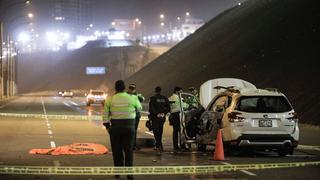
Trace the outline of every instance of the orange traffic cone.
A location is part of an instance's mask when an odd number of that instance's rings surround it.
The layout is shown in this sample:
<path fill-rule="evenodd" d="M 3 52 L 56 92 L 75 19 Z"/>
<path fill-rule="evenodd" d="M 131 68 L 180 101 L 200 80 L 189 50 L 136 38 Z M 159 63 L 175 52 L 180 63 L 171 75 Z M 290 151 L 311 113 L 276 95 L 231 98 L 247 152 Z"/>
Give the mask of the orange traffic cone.
<path fill-rule="evenodd" d="M 224 151 L 222 139 L 222 133 L 220 128 L 217 133 L 216 143 L 215 148 L 214 156 L 214 160 L 221 161 L 225 160 L 224 155 Z"/>

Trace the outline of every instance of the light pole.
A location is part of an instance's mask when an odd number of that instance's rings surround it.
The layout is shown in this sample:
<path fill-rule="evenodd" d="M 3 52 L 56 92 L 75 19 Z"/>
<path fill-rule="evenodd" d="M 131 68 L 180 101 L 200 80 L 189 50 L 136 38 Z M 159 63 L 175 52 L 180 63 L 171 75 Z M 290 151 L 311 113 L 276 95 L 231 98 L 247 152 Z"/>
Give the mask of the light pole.
<path fill-rule="evenodd" d="M 10 44 L 11 40 L 10 41 L 8 37 L 6 41 L 10 43 L 3 43 L 5 42 L 4 37 L 4 30 L 5 32 L 4 21 L 6 24 L 6 17 L 8 16 L 7 12 L 15 6 L 21 5 L 24 4 L 31 4 L 31 0 L 26 0 L 23 2 L 16 1 L 13 3 L 9 3 L 5 4 L 8 5 L 5 7 L 3 6 L 0 12 L 0 99 L 2 99 L 3 98 L 5 94 L 4 93 L 5 90 L 4 85 L 8 83 L 6 83 L 5 82 L 4 75 L 5 77 L 4 69 L 5 71 L 5 63 L 4 65 L 5 58 L 3 50 L 4 50 L 4 44 L 8 45 L 7 46 L 6 50 L 10 49 L 9 50 L 9 53 L 8 52 L 7 50 L 6 55 L 7 58 L 10 53 L 11 56 L 10 50 L 11 52 L 12 45 Z M 14 66 L 12 70 L 14 75 L 16 72 Z M 11 78 L 15 81 L 16 75 L 13 76 L 15 77 Z M 8 92 L 6 92 L 6 96 L 8 96 Z M 5 80 L 8 82 L 8 78 Z M 5 30 L 8 32 L 9 32 L 9 30 Z M 9 71 L 9 69 L 6 70 Z M 10 93 L 13 94 L 15 93 Z M 8 47 L 9 44 L 9 48 Z"/>

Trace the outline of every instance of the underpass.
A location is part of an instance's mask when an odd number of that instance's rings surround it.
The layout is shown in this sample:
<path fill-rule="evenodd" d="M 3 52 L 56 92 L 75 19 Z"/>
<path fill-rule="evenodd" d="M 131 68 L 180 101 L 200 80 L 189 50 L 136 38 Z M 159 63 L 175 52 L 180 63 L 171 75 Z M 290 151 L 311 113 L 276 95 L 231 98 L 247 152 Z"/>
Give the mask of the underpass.
<path fill-rule="evenodd" d="M 0 146 L 0 166 L 12 166 L 69 167 L 109 167 L 113 166 L 110 142 L 108 133 L 102 125 L 101 119 L 81 119 L 67 118 L 74 116 L 95 116 L 103 114 L 103 109 L 100 105 L 86 106 L 84 97 L 65 98 L 54 96 L 36 96 L 32 97 L 28 96 L 21 96 L 1 106 L 0 111 L 0 115 L 9 113 L 13 116 L 0 116 L 1 125 L 0 130 L 2 146 Z M 163 139 L 165 152 L 161 155 L 157 155 L 156 151 L 151 147 L 143 146 L 141 149 L 134 152 L 134 163 L 135 167 L 145 166 L 152 167 L 158 166 L 165 167 L 197 166 L 202 165 L 210 166 L 215 165 L 261 164 L 272 163 L 310 162 L 319 161 L 320 150 L 316 148 L 320 145 L 319 139 L 309 137 L 319 137 L 319 128 L 301 124 L 301 138 L 300 145 L 294 154 L 279 158 L 276 152 L 244 152 L 233 154 L 226 154 L 226 161 L 221 162 L 217 161 L 213 161 L 212 147 L 205 153 L 197 152 L 194 145 L 191 151 L 184 151 L 177 154 L 172 152 L 172 128 L 166 120 Z M 294 176 L 298 179 L 303 178 L 316 178 L 319 174 L 319 166 L 308 166 L 308 167 L 272 169 L 229 171 L 210 173 L 203 175 L 199 174 L 187 175 L 175 175 L 165 176 L 171 179 L 248 179 L 254 178 L 263 179 L 271 171 L 274 175 L 274 179 L 285 179 L 290 172 L 290 177 Z M 111 151 L 104 155 L 64 155 L 60 156 L 46 155 L 32 155 L 28 154 L 29 150 L 35 148 L 50 148 L 79 142 L 82 143 L 96 143 L 104 145 Z M 138 130 L 138 139 L 146 138 L 153 139 L 152 133 L 147 130 L 145 126 L 145 114 L 140 123 Z M 105 175 L 82 174 L 84 175 L 69 175 L 68 178 L 73 179 L 105 179 Z M 31 179 L 35 178 L 46 179 L 63 179 L 64 174 L 51 176 L 43 175 L 28 175 L 27 177 Z M 156 176 L 151 174 L 147 175 L 136 175 L 136 179 L 146 179 L 151 178 L 160 179 L 162 176 Z M 0 175 L 0 179 L 18 179 L 26 175 Z M 50 119 L 51 115 L 59 115 L 64 118 L 54 118 Z M 25 117 L 13 117 L 19 114 L 29 114 Z M 38 117 L 39 114 L 46 115 L 42 117 Z M 106 176 L 112 180 L 113 176 Z"/>

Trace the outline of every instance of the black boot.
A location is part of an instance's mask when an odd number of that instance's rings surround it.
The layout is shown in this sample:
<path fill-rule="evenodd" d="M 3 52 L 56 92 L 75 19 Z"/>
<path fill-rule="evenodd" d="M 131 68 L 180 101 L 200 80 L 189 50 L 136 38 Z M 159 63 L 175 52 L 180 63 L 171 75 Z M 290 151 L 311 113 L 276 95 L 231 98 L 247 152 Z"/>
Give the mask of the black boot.
<path fill-rule="evenodd" d="M 127 179 L 131 180 L 135 180 L 134 179 L 133 175 L 127 175 Z"/>

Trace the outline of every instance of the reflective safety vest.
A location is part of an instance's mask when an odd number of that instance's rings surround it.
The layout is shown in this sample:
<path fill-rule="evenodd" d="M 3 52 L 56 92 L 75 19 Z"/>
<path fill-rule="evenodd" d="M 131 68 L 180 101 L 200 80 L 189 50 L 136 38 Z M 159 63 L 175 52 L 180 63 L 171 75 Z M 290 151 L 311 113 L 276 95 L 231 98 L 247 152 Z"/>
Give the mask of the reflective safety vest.
<path fill-rule="evenodd" d="M 132 96 L 128 94 L 125 92 L 120 92 L 108 98 L 106 101 L 104 109 L 103 121 L 105 122 L 109 122 L 111 118 L 112 119 L 135 119 L 136 113 L 136 111 L 141 111 L 142 107 L 137 96 Z"/>
<path fill-rule="evenodd" d="M 179 95 L 175 94 L 173 94 L 173 95 L 169 97 L 170 107 L 170 112 L 173 113 L 180 112 L 180 108 L 181 108 Z M 188 107 L 188 105 L 186 103 L 182 102 L 182 105 L 184 109 Z"/>

